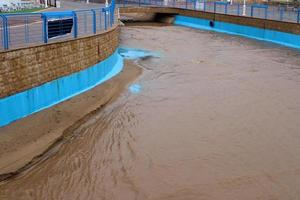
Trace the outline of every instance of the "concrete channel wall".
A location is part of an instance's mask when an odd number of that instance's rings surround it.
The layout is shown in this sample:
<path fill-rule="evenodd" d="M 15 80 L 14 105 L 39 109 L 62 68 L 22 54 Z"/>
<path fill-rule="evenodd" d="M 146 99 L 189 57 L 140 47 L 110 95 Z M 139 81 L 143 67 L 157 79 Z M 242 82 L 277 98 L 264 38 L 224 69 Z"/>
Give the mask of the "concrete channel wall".
<path fill-rule="evenodd" d="M 240 16 L 220 14 L 218 13 L 213 13 L 201 11 L 189 10 L 179 8 L 157 7 L 123 7 L 119 9 L 121 14 L 140 13 L 145 13 L 150 15 L 154 13 L 156 14 L 160 14 L 179 15 L 197 18 L 205 19 L 213 21 L 225 22 L 230 23 L 241 25 L 250 26 L 259 28 L 272 30 L 289 33 L 296 34 L 300 34 L 300 24 L 294 23 L 277 21 L 273 20 L 269 20 L 256 18 Z"/>
<path fill-rule="evenodd" d="M 123 62 L 117 52 L 119 33 L 119 29 L 117 25 L 110 29 L 110 30 L 100 34 L 55 43 L 33 46 L 34 47 L 16 49 L 0 53 L 0 127 L 8 124 L 16 120 L 53 105 L 89 89 L 119 72 Z M 154 7 L 126 7 L 120 9 L 120 14 L 141 13 L 144 15 L 148 15 L 154 20 L 197 28 L 205 27 L 205 29 L 231 33 L 235 34 L 236 30 L 241 31 L 238 34 L 274 42 L 282 40 L 282 44 L 292 46 L 294 42 L 300 48 L 300 24 L 237 16 L 182 9 L 178 8 Z M 211 22 L 215 22 L 215 27 L 209 28 Z M 171 15 L 173 22 L 169 20 Z M 247 33 L 252 32 L 253 36 Z M 261 38 L 266 36 L 270 38 Z"/>
<path fill-rule="evenodd" d="M 119 30 L 117 26 L 107 32 L 96 35 L 49 44 L 41 45 L 13 50 L 0 53 L 0 98 L 15 94 L 61 77 L 77 72 L 100 62 L 114 53 L 118 46 Z"/>
<path fill-rule="evenodd" d="M 121 69 L 123 65 L 123 61 L 117 50 L 119 42 L 119 28 L 116 26 L 106 32 L 99 34 L 66 41 L 13 50 L 0 53 L 0 127 L 8 124 L 14 121 L 51 106 L 87 90 L 117 74 Z"/>

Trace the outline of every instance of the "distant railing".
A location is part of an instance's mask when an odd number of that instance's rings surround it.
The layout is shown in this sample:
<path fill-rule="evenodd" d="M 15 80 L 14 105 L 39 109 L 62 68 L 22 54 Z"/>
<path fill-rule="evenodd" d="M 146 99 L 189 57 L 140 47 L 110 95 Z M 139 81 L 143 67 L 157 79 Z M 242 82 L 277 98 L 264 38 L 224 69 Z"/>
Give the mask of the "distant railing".
<path fill-rule="evenodd" d="M 4 48 L 5 44 L 4 43 L 5 39 L 4 38 L 4 32 L 6 32 L 6 30 L 4 30 L 5 24 L 4 26 L 5 20 L 6 19 L 2 16 L 0 16 L 0 31 L 1 29 L 0 34 L 0 50 Z"/>
<path fill-rule="evenodd" d="M 106 7 L 96 9 L 88 10 L 67 11 L 57 12 L 32 13 L 14 14 L 0 14 L 0 51 L 21 47 L 25 47 L 37 44 L 48 43 L 48 42 L 57 41 L 89 35 L 95 34 L 110 29 L 115 23 L 115 7 L 114 0 Z"/>
<path fill-rule="evenodd" d="M 156 6 L 163 7 L 161 6 L 170 7 L 181 8 L 195 10 L 199 10 L 209 12 L 225 14 L 242 16 L 246 16 L 250 17 L 267 19 L 281 21 L 289 22 L 298 23 L 300 22 L 300 9 L 283 6 L 278 6 L 263 4 L 248 4 L 232 3 L 225 1 L 217 1 L 195 0 L 169 0 L 165 1 L 161 0 L 118 0 L 117 4 L 121 7 L 134 6 Z"/>

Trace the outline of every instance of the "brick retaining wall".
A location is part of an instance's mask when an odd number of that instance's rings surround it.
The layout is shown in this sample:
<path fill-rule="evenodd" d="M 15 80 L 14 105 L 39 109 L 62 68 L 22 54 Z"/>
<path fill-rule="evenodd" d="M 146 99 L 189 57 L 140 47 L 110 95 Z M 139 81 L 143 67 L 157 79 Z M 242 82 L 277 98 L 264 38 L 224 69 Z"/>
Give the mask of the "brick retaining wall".
<path fill-rule="evenodd" d="M 115 51 L 118 46 L 119 40 L 119 29 L 117 26 L 106 32 L 96 35 L 60 42 L 35 46 L 27 48 L 22 48 L 4 52 L 0 52 L 0 98 L 4 97 L 38 86 L 42 84 L 87 68 L 98 63 L 111 55 Z"/>

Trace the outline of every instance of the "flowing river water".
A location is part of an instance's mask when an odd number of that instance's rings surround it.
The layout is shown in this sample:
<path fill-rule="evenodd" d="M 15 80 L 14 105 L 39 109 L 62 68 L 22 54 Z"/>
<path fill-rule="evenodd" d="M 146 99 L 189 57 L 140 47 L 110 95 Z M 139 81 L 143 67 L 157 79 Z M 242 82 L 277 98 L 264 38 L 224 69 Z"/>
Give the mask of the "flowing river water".
<path fill-rule="evenodd" d="M 83 199 L 129 200 L 138 199 L 187 200 L 191 199 L 238 200 L 296 200 L 300 198 L 300 52 L 268 43 L 217 33 L 190 29 L 181 27 L 168 26 L 166 27 L 123 27 L 121 33 L 121 42 L 123 46 L 150 50 L 158 53 L 160 57 L 150 57 L 137 61 L 143 69 L 143 74 L 115 101 L 102 109 L 73 133 L 74 137 L 61 147 L 58 153 L 16 178 L 0 184 L 0 199 L 33 199 L 68 200 Z"/>

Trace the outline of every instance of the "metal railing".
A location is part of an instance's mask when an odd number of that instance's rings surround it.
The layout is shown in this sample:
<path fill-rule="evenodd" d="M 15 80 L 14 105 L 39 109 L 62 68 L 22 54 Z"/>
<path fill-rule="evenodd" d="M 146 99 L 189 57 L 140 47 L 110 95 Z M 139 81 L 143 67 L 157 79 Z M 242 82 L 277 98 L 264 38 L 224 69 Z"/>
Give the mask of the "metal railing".
<path fill-rule="evenodd" d="M 4 37 L 6 41 L 4 42 L 8 45 L 4 46 L 4 48 L 5 49 L 11 48 L 15 48 L 22 44 L 37 43 L 42 42 L 43 37 L 42 36 L 42 27 L 43 25 L 41 20 L 42 16 L 42 14 L 36 13 L 30 13 L 32 14 L 27 14 L 17 15 L 13 14 L 5 15 L 4 18 L 6 22 L 5 24 L 6 24 L 4 29 L 8 29 L 6 33 L 4 33 L 5 37 Z"/>
<path fill-rule="evenodd" d="M 300 22 L 300 9 L 296 8 L 291 8 L 287 6 L 276 6 L 264 4 L 247 4 L 233 3 L 221 1 L 192 0 L 169 0 L 165 1 L 161 0 L 118 0 L 117 4 L 121 7 L 134 6 L 156 6 L 163 7 L 161 6 L 170 7 L 181 8 L 195 10 L 199 10 L 208 12 L 225 14 L 242 16 L 246 16 L 256 18 L 260 18 L 280 21 L 298 23 Z"/>
<path fill-rule="evenodd" d="M 46 43 L 54 41 L 63 40 L 80 37 L 88 35 L 96 34 L 109 29 L 116 23 L 114 0 L 106 7 L 96 9 L 71 11 L 54 12 L 34 13 L 12 14 L 0 14 L 0 51 L 22 47 L 32 46 L 33 45 Z"/>
<path fill-rule="evenodd" d="M 4 29 L 5 25 L 4 27 L 5 20 L 2 15 L 1 17 L 0 15 L 0 31 L 1 29 L 0 34 L 0 50 L 4 49 L 5 44 L 4 43 L 5 39 L 4 38 L 4 34 L 5 30 Z"/>

